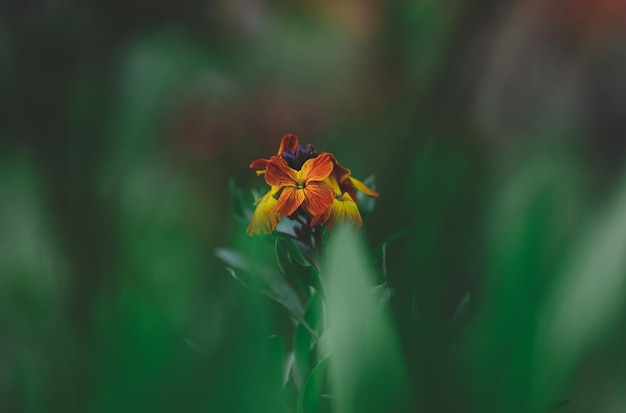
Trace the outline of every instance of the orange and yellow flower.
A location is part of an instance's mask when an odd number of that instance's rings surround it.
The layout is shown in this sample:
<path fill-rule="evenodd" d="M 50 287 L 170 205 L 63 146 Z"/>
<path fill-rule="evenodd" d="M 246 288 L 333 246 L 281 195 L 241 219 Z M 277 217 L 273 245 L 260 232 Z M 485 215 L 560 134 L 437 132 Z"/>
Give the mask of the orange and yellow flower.
<path fill-rule="evenodd" d="M 281 217 L 292 217 L 304 218 L 310 226 L 323 225 L 332 230 L 339 221 L 350 221 L 356 228 L 363 224 L 358 207 L 357 191 L 369 196 L 378 197 L 379 193 L 369 188 L 362 182 L 351 176 L 351 171 L 341 165 L 332 154 L 324 152 L 318 155 L 313 145 L 301 146 L 297 136 L 288 133 L 282 139 L 277 154 L 269 159 L 258 159 L 251 163 L 250 167 L 257 170 L 257 175 L 264 174 L 266 182 L 272 189 L 254 204 L 257 205 L 247 230 L 248 234 L 257 234 L 262 231 L 267 234 L 274 231 Z"/>
<path fill-rule="evenodd" d="M 265 176 L 265 180 L 270 185 L 282 189 L 274 210 L 284 216 L 290 216 L 301 206 L 313 216 L 319 215 L 325 212 L 333 203 L 334 195 L 333 189 L 326 180 L 334 168 L 329 154 L 323 153 L 318 156 L 305 161 L 300 170 L 296 170 L 288 166 L 286 160 L 276 157 L 272 157 L 267 164 Z"/>

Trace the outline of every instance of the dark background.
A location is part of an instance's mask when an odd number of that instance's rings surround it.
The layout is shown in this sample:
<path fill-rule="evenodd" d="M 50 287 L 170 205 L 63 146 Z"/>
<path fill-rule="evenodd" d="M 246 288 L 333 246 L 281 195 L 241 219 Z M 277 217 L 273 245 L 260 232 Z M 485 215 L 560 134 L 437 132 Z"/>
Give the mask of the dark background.
<path fill-rule="evenodd" d="M 405 228 L 406 232 L 387 250 L 387 280 L 395 292 L 390 303 L 417 406 L 425 412 L 547 412 L 555 402 L 570 400 L 560 411 L 616 412 L 626 409 L 625 307 L 626 287 L 626 183 L 624 176 L 626 105 L 626 5 L 618 0 L 417 1 L 139 1 L 12 0 L 0 5 L 0 412 L 264 411 L 272 396 L 265 391 L 269 368 L 261 352 L 264 338 L 281 330 L 286 318 L 277 307 L 232 281 L 214 254 L 215 248 L 262 241 L 263 237 L 245 241 L 245 224 L 233 218 L 228 183 L 230 178 L 246 191 L 264 184 L 248 167 L 251 160 L 273 154 L 283 134 L 291 133 L 335 155 L 361 180 L 374 173 L 381 196 L 363 228 L 374 255 L 382 242 Z"/>

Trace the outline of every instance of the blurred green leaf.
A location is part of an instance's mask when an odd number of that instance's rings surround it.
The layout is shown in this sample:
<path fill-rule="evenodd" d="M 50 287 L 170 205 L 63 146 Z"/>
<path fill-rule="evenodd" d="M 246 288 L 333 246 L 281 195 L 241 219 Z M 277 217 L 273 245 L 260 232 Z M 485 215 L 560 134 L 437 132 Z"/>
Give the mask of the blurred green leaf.
<path fill-rule="evenodd" d="M 262 294 L 271 299 L 286 309 L 296 322 L 301 324 L 317 338 L 317 334 L 304 318 L 304 309 L 300 298 L 294 289 L 285 278 L 269 267 L 261 263 L 257 263 L 251 264 L 240 252 L 225 248 L 218 248 L 215 252 L 216 256 L 222 260 L 227 264 L 242 271 L 235 271 L 233 268 L 227 269 L 233 278 L 245 287 Z M 240 273 L 246 274 L 245 278 L 240 277 Z"/>
<path fill-rule="evenodd" d="M 280 237 L 276 237 L 275 244 L 275 252 L 277 263 L 282 274 L 287 276 L 293 268 L 292 264 L 289 258 L 289 251 L 286 245 L 286 241 L 282 240 Z"/>
<path fill-rule="evenodd" d="M 390 288 L 389 287 L 387 282 L 384 282 L 374 287 L 373 286 L 373 290 L 378 296 L 382 303 L 386 305 L 390 300 L 391 298 L 392 292 Z"/>
<path fill-rule="evenodd" d="M 390 236 L 382 243 L 380 248 L 381 254 L 381 258 L 380 258 L 383 275 L 384 278 L 387 279 L 387 248 L 403 236 L 407 234 L 409 230 L 409 227 L 406 227 L 396 232 Z"/>
<path fill-rule="evenodd" d="M 466 315 L 469 308 L 471 297 L 471 295 L 469 291 L 463 296 L 463 298 L 462 299 L 457 306 L 452 317 L 452 322 L 457 322 L 462 319 Z"/>
<path fill-rule="evenodd" d="M 295 232 L 287 232 L 281 231 L 277 226 L 277 237 L 282 239 L 286 244 L 289 249 L 289 253 L 288 257 L 296 269 L 302 266 L 311 266 L 317 269 L 317 258 L 315 253 L 311 246 L 308 245 L 301 241 L 295 234 Z M 300 225 L 299 223 L 293 224 L 295 221 L 288 219 L 284 219 L 280 221 L 291 221 L 290 227 L 295 227 Z"/>
<path fill-rule="evenodd" d="M 232 268 L 247 271 L 249 271 L 250 267 L 248 261 L 244 255 L 237 251 L 231 249 L 225 248 L 216 248 L 215 255 L 225 263 Z"/>
<path fill-rule="evenodd" d="M 369 216 L 374 210 L 376 202 L 376 198 L 374 197 L 368 196 L 358 191 L 357 192 L 358 207 L 363 217 Z M 376 191 L 375 177 L 372 175 L 362 181 L 366 186 Z"/>
<path fill-rule="evenodd" d="M 284 344 L 283 340 L 280 336 L 272 335 L 265 340 L 265 362 L 267 365 L 268 376 L 264 378 L 269 383 L 268 387 L 271 393 L 267 395 L 268 404 L 274 405 L 273 409 L 277 409 L 284 404 L 284 396 L 282 388 L 283 369 Z M 285 411 L 281 409 L 276 412 Z"/>
<path fill-rule="evenodd" d="M 606 339 L 607 334 L 620 326 L 623 321 L 626 298 L 626 179 L 622 184 L 616 196 L 594 220 L 591 227 L 582 232 L 565 268 L 563 275 L 554 286 L 543 308 L 543 317 L 539 324 L 537 369 L 542 380 L 536 384 L 540 395 L 535 402 L 545 404 L 561 396 L 562 390 L 579 364 L 591 348 Z"/>
<path fill-rule="evenodd" d="M 249 222 L 253 214 L 253 210 L 249 204 L 249 203 L 244 200 L 243 192 L 241 190 L 237 185 L 234 179 L 230 178 L 228 182 L 229 191 L 231 202 L 231 206 L 234 214 L 237 219 L 244 222 Z"/>
<path fill-rule="evenodd" d="M 317 364 L 308 376 L 304 384 L 303 389 L 300 393 L 298 404 L 298 413 L 321 413 L 320 406 L 320 401 L 324 376 L 326 369 L 328 358 L 325 358 Z"/>
<path fill-rule="evenodd" d="M 481 396 L 476 398 L 476 410 L 505 411 L 512 413 L 524 413 L 530 411 L 544 411 L 551 402 L 568 396 L 557 392 L 546 394 L 542 388 L 546 379 L 553 385 L 557 382 L 546 378 L 544 368 L 552 364 L 555 355 L 542 355 L 536 346 L 543 334 L 538 327 L 549 319 L 550 311 L 544 307 L 547 295 L 561 271 L 564 259 L 574 241 L 580 236 L 581 208 L 587 200 L 580 186 L 579 172 L 571 155 L 567 151 L 534 153 L 517 167 L 507 164 L 504 170 L 511 168 L 511 174 L 500 172 L 501 189 L 489 214 L 490 234 L 486 252 L 487 264 L 483 290 L 480 297 L 480 306 L 472 327 L 472 339 L 467 343 L 471 350 L 469 360 L 475 372 L 471 381 L 472 391 Z"/>
<path fill-rule="evenodd" d="M 289 260 L 295 269 L 301 271 L 305 269 L 304 267 L 309 267 L 313 264 L 304 256 L 302 249 L 305 248 L 311 251 L 311 249 L 300 241 L 301 240 L 290 238 L 282 238 L 285 242 L 288 249 L 288 256 Z"/>
<path fill-rule="evenodd" d="M 344 412 L 396 412 L 413 411 L 410 388 L 399 341 L 383 302 L 379 298 L 374 289 L 374 277 L 368 265 L 368 259 L 361 239 L 345 226 L 338 229 L 329 240 L 326 270 L 323 274 L 323 281 L 327 290 L 327 316 L 330 352 L 331 384 L 338 401 L 338 407 Z"/>
<path fill-rule="evenodd" d="M 304 258 L 298 247 L 295 243 L 298 241 L 290 238 L 284 238 L 277 235 L 275 243 L 275 250 L 277 262 L 283 275 L 295 277 L 304 277 L 308 272 L 311 266 Z"/>
<path fill-rule="evenodd" d="M 301 387 L 302 383 L 309 372 L 309 362 L 313 346 L 317 339 L 304 325 L 298 325 L 295 330 L 293 340 L 293 347 L 296 369 L 296 374 L 298 387 Z M 308 302 L 305 315 L 305 319 L 314 330 L 318 332 L 322 322 L 319 318 L 323 304 L 320 295 L 314 291 Z"/>

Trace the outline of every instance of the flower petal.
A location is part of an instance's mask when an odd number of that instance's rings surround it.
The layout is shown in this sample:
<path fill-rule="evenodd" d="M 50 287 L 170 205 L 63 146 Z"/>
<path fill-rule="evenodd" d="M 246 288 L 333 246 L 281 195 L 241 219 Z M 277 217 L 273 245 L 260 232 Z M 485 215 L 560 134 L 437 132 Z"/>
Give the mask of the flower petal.
<path fill-rule="evenodd" d="M 297 136 L 292 134 L 287 134 L 282 138 L 277 155 L 281 156 L 283 152 L 291 152 L 296 150 L 298 146 L 299 142 Z"/>
<path fill-rule="evenodd" d="M 362 225 L 362 219 L 360 213 L 356 204 L 349 195 L 346 192 L 339 201 L 335 199 L 329 211 L 330 211 L 328 218 L 325 225 L 332 231 L 337 224 L 342 221 L 349 221 L 357 228 Z"/>
<path fill-rule="evenodd" d="M 304 200 L 303 207 L 314 216 L 322 214 L 332 205 L 334 197 L 335 196 L 332 187 L 323 181 L 313 181 L 306 185 L 303 190 L 305 199 Z"/>
<path fill-rule="evenodd" d="M 249 167 L 252 169 L 258 169 L 262 170 L 266 169 L 267 164 L 269 161 L 270 160 L 266 159 L 260 158 L 262 159 L 258 159 L 252 162 Z"/>
<path fill-rule="evenodd" d="M 346 177 L 340 185 L 341 191 L 343 193 L 347 193 L 355 203 L 358 202 L 358 199 L 354 185 L 351 180 L 350 177 Z"/>
<path fill-rule="evenodd" d="M 274 190 L 273 189 L 257 201 L 257 207 L 254 212 L 247 230 L 248 235 L 258 234 L 262 231 L 267 234 L 272 233 L 280 219 L 280 215 L 274 211 L 277 201 L 273 194 Z"/>
<path fill-rule="evenodd" d="M 326 223 L 331 212 L 332 206 L 329 208 L 324 212 L 322 214 L 313 216 L 310 223 L 310 226 L 313 227 L 316 225 Z"/>
<path fill-rule="evenodd" d="M 276 156 L 272 156 L 268 163 L 266 168 L 265 179 L 268 184 L 272 186 L 283 186 L 287 185 L 294 186 L 297 184 L 297 172 L 289 167 L 284 160 Z"/>
<path fill-rule="evenodd" d="M 329 176 L 333 169 L 333 165 L 329 153 L 322 153 L 316 157 L 308 160 L 303 164 L 301 169 L 298 173 L 298 176 L 303 184 L 305 184 L 310 181 L 322 181 Z"/>
<path fill-rule="evenodd" d="M 297 209 L 305 200 L 305 195 L 303 189 L 298 189 L 292 186 L 285 186 L 281 194 L 275 207 L 275 212 L 282 214 L 280 215 L 288 216 L 292 215 Z"/>
<path fill-rule="evenodd" d="M 351 177 L 349 177 L 349 179 L 356 189 L 363 193 L 363 194 L 374 197 L 378 197 L 380 195 L 379 192 L 373 190 L 369 188 L 362 182 L 355 178 Z"/>
<path fill-rule="evenodd" d="M 356 203 L 345 193 L 341 200 L 342 205 L 344 213 L 344 218 L 354 224 L 356 228 L 360 227 L 363 223 L 360 212 Z"/>
<path fill-rule="evenodd" d="M 332 188 L 336 196 L 341 196 L 342 192 L 342 190 L 338 183 L 338 182 L 334 173 L 332 173 L 323 181 L 326 182 Z"/>
<path fill-rule="evenodd" d="M 339 164 L 339 163 L 333 155 L 329 153 L 331 161 L 332 161 L 333 165 L 333 174 L 336 178 L 339 183 L 343 182 L 351 173 L 351 170 L 346 168 Z"/>

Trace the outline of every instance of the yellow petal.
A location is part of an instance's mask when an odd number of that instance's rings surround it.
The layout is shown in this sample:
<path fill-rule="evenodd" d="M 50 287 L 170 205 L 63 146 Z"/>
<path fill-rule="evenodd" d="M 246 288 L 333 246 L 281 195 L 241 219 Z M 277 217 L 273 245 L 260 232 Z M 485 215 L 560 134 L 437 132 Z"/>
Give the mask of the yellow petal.
<path fill-rule="evenodd" d="M 277 201 L 274 195 L 274 187 L 270 191 L 257 201 L 257 206 L 254 212 L 247 230 L 248 235 L 258 234 L 262 231 L 266 234 L 273 232 L 280 219 L 280 214 L 274 212 Z"/>
<path fill-rule="evenodd" d="M 378 192 L 371 189 L 367 187 L 364 183 L 357 179 L 350 176 L 349 178 L 352 183 L 356 189 L 366 195 L 374 197 L 378 197 L 380 195 Z"/>
<path fill-rule="evenodd" d="M 348 193 L 344 193 L 340 199 L 335 199 L 330 209 L 326 223 L 327 227 L 332 231 L 333 227 L 338 223 L 342 221 L 349 221 L 357 228 L 362 225 L 362 219 L 357 206 Z"/>
<path fill-rule="evenodd" d="M 327 183 L 332 187 L 334 192 L 336 196 L 341 196 L 342 192 L 342 191 L 335 175 L 336 174 L 331 174 L 323 181 Z"/>

